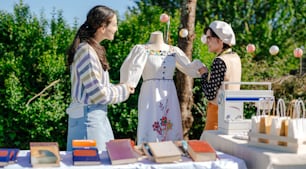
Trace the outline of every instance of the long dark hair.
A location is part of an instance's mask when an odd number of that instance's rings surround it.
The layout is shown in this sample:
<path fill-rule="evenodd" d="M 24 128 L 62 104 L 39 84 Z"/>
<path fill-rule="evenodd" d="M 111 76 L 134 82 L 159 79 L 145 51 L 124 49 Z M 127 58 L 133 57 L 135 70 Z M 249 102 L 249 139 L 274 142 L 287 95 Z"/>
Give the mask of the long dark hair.
<path fill-rule="evenodd" d="M 82 24 L 78 30 L 76 35 L 72 43 L 68 49 L 67 54 L 68 58 L 67 59 L 67 64 L 69 68 L 74 59 L 74 56 L 80 43 L 85 42 L 86 42 L 92 46 L 95 50 L 98 56 L 104 70 L 108 70 L 110 68 L 106 57 L 106 53 L 105 48 L 98 43 L 93 39 L 97 29 L 103 26 L 107 27 L 110 23 L 112 18 L 116 14 L 114 10 L 113 10 L 108 7 L 102 5 L 98 5 L 94 7 L 88 12 L 86 21 Z"/>

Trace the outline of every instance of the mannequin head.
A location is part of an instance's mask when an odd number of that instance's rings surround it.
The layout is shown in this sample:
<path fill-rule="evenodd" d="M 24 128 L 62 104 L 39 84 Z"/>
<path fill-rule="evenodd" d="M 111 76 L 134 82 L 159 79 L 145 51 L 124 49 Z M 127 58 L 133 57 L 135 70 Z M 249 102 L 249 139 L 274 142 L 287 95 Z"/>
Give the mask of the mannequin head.
<path fill-rule="evenodd" d="M 148 42 L 148 45 L 151 50 L 167 50 L 169 49 L 169 45 L 168 45 L 164 42 L 163 33 L 160 31 L 156 31 L 151 33 L 150 38 Z"/>

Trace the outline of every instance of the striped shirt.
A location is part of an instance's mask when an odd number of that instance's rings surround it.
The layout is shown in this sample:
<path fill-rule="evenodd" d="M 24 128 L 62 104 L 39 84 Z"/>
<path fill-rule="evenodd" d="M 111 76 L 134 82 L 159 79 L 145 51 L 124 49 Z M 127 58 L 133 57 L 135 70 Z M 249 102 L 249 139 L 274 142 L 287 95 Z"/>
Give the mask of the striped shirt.
<path fill-rule="evenodd" d="M 110 83 L 108 71 L 104 71 L 96 53 L 94 49 L 87 43 L 81 43 L 78 48 L 74 58 L 74 60 L 71 66 L 71 96 L 74 102 L 77 102 L 85 104 L 113 104 L 125 101 L 129 97 L 129 93 L 127 85 L 123 84 L 114 85 Z"/>

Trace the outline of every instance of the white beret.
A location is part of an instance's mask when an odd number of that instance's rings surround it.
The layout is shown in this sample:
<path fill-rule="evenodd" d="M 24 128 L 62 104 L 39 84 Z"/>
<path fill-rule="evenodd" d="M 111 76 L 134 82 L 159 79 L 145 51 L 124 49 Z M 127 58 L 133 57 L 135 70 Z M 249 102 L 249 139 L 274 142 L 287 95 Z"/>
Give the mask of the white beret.
<path fill-rule="evenodd" d="M 236 44 L 235 35 L 230 25 L 227 23 L 223 21 L 220 21 L 216 20 L 218 21 L 213 21 L 209 26 L 218 36 L 224 43 L 229 45 L 231 46 Z"/>

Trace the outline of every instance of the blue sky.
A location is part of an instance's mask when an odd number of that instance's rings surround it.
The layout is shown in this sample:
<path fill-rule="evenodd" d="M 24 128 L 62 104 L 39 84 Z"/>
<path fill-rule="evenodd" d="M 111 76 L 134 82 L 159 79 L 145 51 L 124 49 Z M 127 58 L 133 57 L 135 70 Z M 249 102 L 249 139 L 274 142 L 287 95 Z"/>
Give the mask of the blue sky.
<path fill-rule="evenodd" d="M 132 6 L 135 5 L 134 0 L 23 0 L 23 3 L 29 5 L 30 11 L 36 15 L 36 16 L 40 16 L 42 10 L 44 10 L 44 14 L 47 20 L 51 18 L 53 9 L 58 10 L 62 10 L 64 19 L 66 20 L 69 25 L 73 25 L 75 17 L 79 25 L 85 21 L 87 12 L 95 5 L 105 5 L 119 12 L 120 17 L 122 18 L 127 10 L 128 6 Z M 19 0 L 3 0 L 0 4 L 0 10 L 4 10 L 9 13 L 13 12 L 14 4 L 19 3 Z"/>

